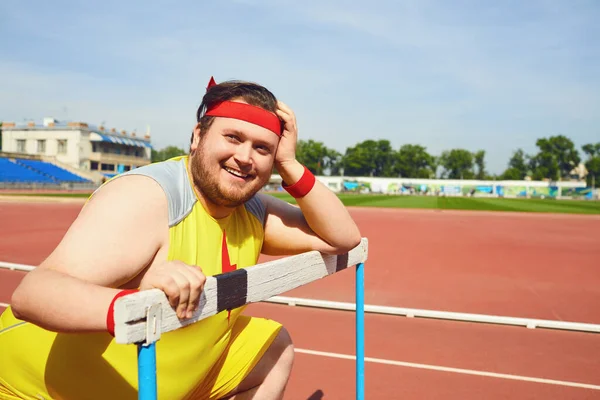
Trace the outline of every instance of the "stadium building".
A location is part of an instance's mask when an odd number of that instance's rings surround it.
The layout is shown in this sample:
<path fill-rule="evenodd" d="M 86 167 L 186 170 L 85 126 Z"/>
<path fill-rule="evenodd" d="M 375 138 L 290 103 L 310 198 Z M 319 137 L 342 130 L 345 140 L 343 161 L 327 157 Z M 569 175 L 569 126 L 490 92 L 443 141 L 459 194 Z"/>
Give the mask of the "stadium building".
<path fill-rule="evenodd" d="M 52 118 L 44 118 L 42 125 L 31 122 L 20 125 L 6 121 L 2 125 L 2 150 L 0 154 L 0 182 L 9 185 L 32 183 L 40 185 L 60 185 L 66 183 L 75 184 L 92 183 L 97 184 L 115 175 L 150 163 L 152 147 L 149 132 L 143 137 L 136 137 L 135 132 L 129 134 L 125 131 L 109 130 L 102 126 L 95 126 L 82 122 L 71 122 L 61 123 Z"/>

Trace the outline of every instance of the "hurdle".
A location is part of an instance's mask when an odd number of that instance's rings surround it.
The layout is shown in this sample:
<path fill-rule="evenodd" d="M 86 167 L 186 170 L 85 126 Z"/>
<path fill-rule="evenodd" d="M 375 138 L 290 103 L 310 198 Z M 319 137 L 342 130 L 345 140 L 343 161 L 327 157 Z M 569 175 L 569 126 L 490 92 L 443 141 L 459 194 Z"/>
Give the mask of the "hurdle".
<path fill-rule="evenodd" d="M 163 333 L 179 329 L 221 312 L 264 300 L 328 276 L 352 266 L 356 266 L 356 282 L 355 286 L 356 306 L 356 400 L 364 400 L 364 264 L 368 256 L 368 239 L 362 238 L 360 244 L 347 253 L 340 255 L 326 255 L 316 251 L 308 252 L 263 263 L 226 273 L 207 277 L 200 299 L 198 308 L 190 319 L 180 320 L 170 305 L 166 296 L 161 290 L 155 289 L 138 292 L 116 299 L 114 306 L 115 336 L 116 343 L 137 346 L 138 375 L 138 400 L 157 400 L 158 384 L 156 374 L 156 343 Z"/>

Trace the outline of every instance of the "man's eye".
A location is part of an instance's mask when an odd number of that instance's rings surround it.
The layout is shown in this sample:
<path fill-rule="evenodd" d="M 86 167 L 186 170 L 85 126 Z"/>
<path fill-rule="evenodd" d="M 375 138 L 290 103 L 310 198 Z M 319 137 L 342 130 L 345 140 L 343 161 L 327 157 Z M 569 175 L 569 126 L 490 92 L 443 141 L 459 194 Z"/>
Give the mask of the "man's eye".
<path fill-rule="evenodd" d="M 226 135 L 226 137 L 230 140 L 238 142 L 240 141 L 239 137 L 235 135 Z"/>
<path fill-rule="evenodd" d="M 260 153 L 263 154 L 270 154 L 271 151 L 270 150 L 267 146 L 258 146 L 257 148 Z"/>

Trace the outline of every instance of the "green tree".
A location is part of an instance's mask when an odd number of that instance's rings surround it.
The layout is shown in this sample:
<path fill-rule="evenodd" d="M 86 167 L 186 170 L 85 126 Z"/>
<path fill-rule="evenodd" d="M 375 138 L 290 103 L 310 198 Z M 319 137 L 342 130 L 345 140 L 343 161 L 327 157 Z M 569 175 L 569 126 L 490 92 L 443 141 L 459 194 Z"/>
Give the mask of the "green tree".
<path fill-rule="evenodd" d="M 568 137 L 561 135 L 545 138 L 540 138 L 535 142 L 540 151 L 531 159 L 531 164 L 534 179 L 548 179 L 557 180 L 563 177 L 568 177 L 571 170 L 579 164 L 580 158 L 573 142 Z"/>
<path fill-rule="evenodd" d="M 505 180 L 523 180 L 524 178 L 522 174 L 518 169 L 514 168 L 507 168 L 500 177 L 500 179 Z"/>
<path fill-rule="evenodd" d="M 523 180 L 528 174 L 529 165 L 528 161 L 528 157 L 523 150 L 519 148 L 514 152 L 509 161 L 507 170 L 501 175 L 501 179 L 510 180 Z"/>
<path fill-rule="evenodd" d="M 401 177 L 416 178 L 429 178 L 433 175 L 435 175 L 434 158 L 427 152 L 425 147 L 418 145 L 407 144 L 400 147 L 399 151 L 396 154 L 396 160 L 394 168 L 395 175 L 400 175 Z"/>
<path fill-rule="evenodd" d="M 486 178 L 485 163 L 485 150 L 480 150 L 474 153 L 473 152 L 474 163 L 477 168 L 477 171 L 474 178 L 482 180 Z"/>
<path fill-rule="evenodd" d="M 597 156 L 600 156 L 600 143 L 593 144 L 589 143 L 591 144 L 586 144 L 582 146 L 582 149 L 586 155 L 590 158 Z"/>
<path fill-rule="evenodd" d="M 596 187 L 598 184 L 598 179 L 600 176 L 600 142 L 595 144 L 586 144 L 581 148 L 588 157 L 585 163 L 585 166 L 588 172 L 587 179 L 587 185 L 589 186 Z"/>
<path fill-rule="evenodd" d="M 324 175 L 324 171 L 327 170 L 331 171 L 335 166 L 334 164 L 339 160 L 339 154 L 336 150 L 329 149 L 321 142 L 317 142 L 311 139 L 307 141 L 301 140 L 298 141 L 296 149 L 296 156 L 299 162 L 306 166 L 313 174 L 320 175 Z"/>
<path fill-rule="evenodd" d="M 437 172 L 439 167 L 441 166 L 441 156 L 432 156 L 431 159 L 431 164 L 432 176 L 435 178 L 439 177 L 438 176 Z"/>
<path fill-rule="evenodd" d="M 394 175 L 395 152 L 390 144 L 389 140 L 378 140 L 376 146 L 376 158 L 375 163 L 376 167 L 375 176 L 382 177 L 393 177 Z"/>
<path fill-rule="evenodd" d="M 443 175 L 444 178 L 455 179 L 471 179 L 474 177 L 473 170 L 473 154 L 467 150 L 463 149 L 453 149 L 449 151 L 444 151 L 440 157 L 439 164 L 444 168 Z"/>
<path fill-rule="evenodd" d="M 328 153 L 327 154 L 327 166 L 324 168 L 329 169 L 329 175 L 339 176 L 341 171 L 339 170 L 342 166 L 342 156 L 337 150 L 331 149 L 327 149 Z"/>
<path fill-rule="evenodd" d="M 156 150 L 152 149 L 151 156 L 151 162 L 158 162 L 167 160 L 174 157 L 187 154 L 186 150 L 173 146 L 169 146 L 161 150 Z"/>
<path fill-rule="evenodd" d="M 351 176 L 372 176 L 375 169 L 374 153 L 365 147 L 357 144 L 356 146 L 347 148 L 344 156 L 342 162 L 344 170 L 344 175 Z"/>
<path fill-rule="evenodd" d="M 557 180 L 559 176 L 559 168 L 557 160 L 549 153 L 541 153 L 541 152 L 530 158 L 529 162 L 529 166 L 532 172 L 532 176 L 534 180 L 538 180 L 547 179 Z"/>
<path fill-rule="evenodd" d="M 366 140 L 353 147 L 347 148 L 346 152 L 343 158 L 342 162 L 344 169 L 344 175 L 355 176 L 370 176 L 389 177 L 394 176 L 393 163 L 394 165 L 394 152 L 388 140 L 381 140 L 377 141 L 371 140 Z"/>

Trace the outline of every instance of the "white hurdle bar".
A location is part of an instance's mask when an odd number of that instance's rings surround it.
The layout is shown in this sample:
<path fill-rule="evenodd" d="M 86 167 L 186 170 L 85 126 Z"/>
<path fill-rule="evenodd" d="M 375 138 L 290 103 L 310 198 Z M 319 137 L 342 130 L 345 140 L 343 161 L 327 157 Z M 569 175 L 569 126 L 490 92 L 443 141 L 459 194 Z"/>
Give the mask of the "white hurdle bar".
<path fill-rule="evenodd" d="M 526 327 L 530 329 L 538 328 L 596 333 L 600 333 L 600 324 L 518 317 L 457 312 L 385 306 L 365 304 L 364 313 L 384 314 L 412 318 L 426 318 L 464 322 L 469 322 Z M 263 301 L 266 302 L 284 304 L 291 306 L 297 306 L 312 307 L 336 310 L 355 311 L 356 307 L 355 303 L 280 296 L 274 296 Z M 35 267 L 28 265 L 0 262 L 0 268 L 24 271 L 32 271 Z"/>
<path fill-rule="evenodd" d="M 122 344 L 136 344 L 138 351 L 138 398 L 144 400 L 156 400 L 158 384 L 156 380 L 156 351 L 155 344 L 160 338 L 162 333 L 178 329 L 224 311 L 240 307 L 247 304 L 259 302 L 333 274 L 356 264 L 356 400 L 364 400 L 364 263 L 368 256 L 368 240 L 363 238 L 360 244 L 349 252 L 342 255 L 326 255 L 313 251 L 272 261 L 214 276 L 207 277 L 201 296 L 198 309 L 191 318 L 180 321 L 163 291 L 156 289 L 138 292 L 117 299 L 114 306 L 115 334 L 116 342 Z"/>
<path fill-rule="evenodd" d="M 538 328 L 596 333 L 600 333 L 600 324 L 518 317 L 445 311 L 374 305 L 364 304 L 364 313 L 384 314 L 396 316 L 404 316 L 410 318 L 426 318 L 464 322 L 469 322 L 516 326 L 520 326 L 534 329 Z M 312 307 L 335 310 L 356 311 L 355 303 L 280 296 L 274 296 L 263 301 L 294 306 Z M 35 267 L 28 265 L 17 264 L 0 261 L 0 268 L 25 271 L 32 271 Z"/>

